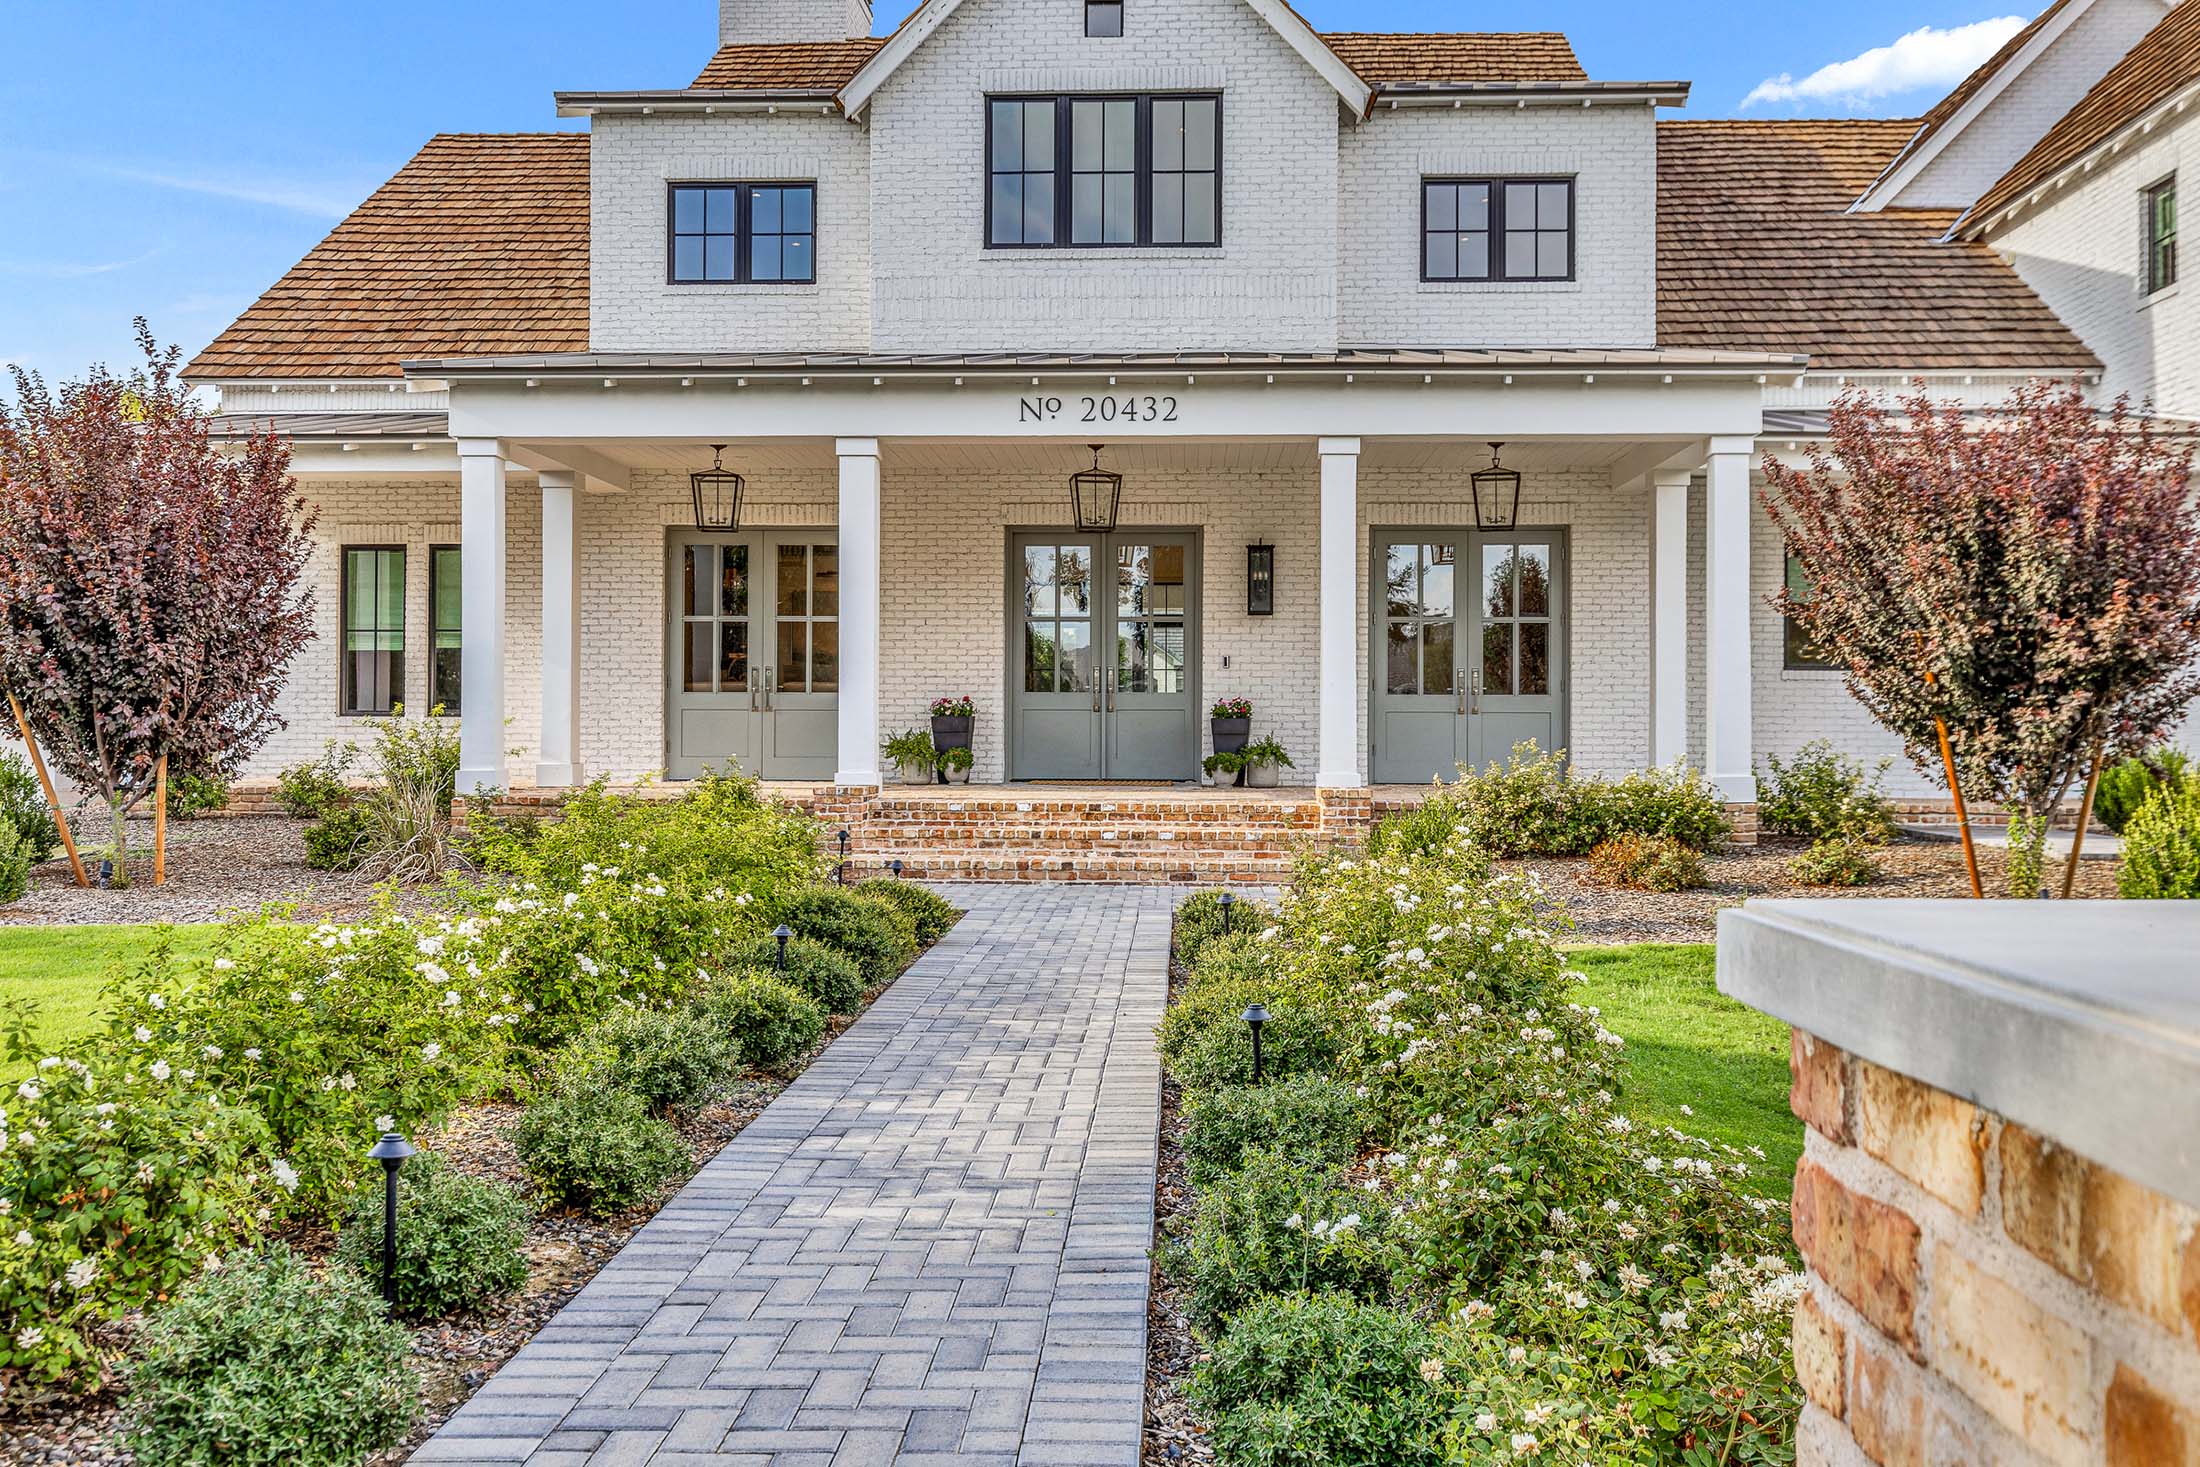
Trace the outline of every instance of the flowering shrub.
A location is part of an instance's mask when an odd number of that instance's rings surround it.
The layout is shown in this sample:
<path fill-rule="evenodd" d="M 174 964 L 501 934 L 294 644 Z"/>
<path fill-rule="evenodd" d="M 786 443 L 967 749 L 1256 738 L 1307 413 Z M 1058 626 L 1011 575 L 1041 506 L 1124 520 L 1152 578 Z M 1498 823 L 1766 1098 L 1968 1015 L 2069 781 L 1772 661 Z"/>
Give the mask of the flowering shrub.
<path fill-rule="evenodd" d="M 1218 698 L 1211 706 L 1210 717 L 1214 719 L 1249 719 L 1254 708 L 1251 699 L 1241 696 Z"/>
<path fill-rule="evenodd" d="M 1303 1158 L 1263 1146 L 1247 1152 L 1240 1169 L 1203 1190 L 1189 1233 L 1169 1250 L 1167 1261 L 1188 1287 L 1190 1316 L 1203 1327 L 1215 1329 L 1258 1296 L 1304 1290 L 1339 1291 L 1362 1297 L 1380 1297 L 1385 1290 L 1389 1254 L 1385 1232 L 1391 1216 L 1377 1198 L 1350 1183 L 1341 1171 L 1308 1166 Z"/>
<path fill-rule="evenodd" d="M 1894 837 L 1892 808 L 1880 789 L 1892 759 L 1883 759 L 1869 772 L 1861 762 L 1841 752 L 1823 738 L 1805 744 L 1788 763 L 1769 753 L 1765 758 L 1766 771 L 1759 784 L 1759 815 L 1765 829 L 1777 833 L 1804 836 L 1813 840 L 1846 839 L 1883 844 Z"/>
<path fill-rule="evenodd" d="M 1463 768 L 1457 783 L 1436 786 L 1416 809 L 1385 818 L 1370 838 L 1371 855 L 1435 854 L 1450 847 L 1452 833 L 1463 828 L 1493 856 L 1577 856 L 1615 835 L 1666 836 L 1697 850 L 1710 850 L 1724 841 L 1730 828 L 1717 790 L 1681 763 L 1662 769 L 1633 772 L 1619 779 L 1570 772 L 1566 751 L 1543 752 L 1531 741 L 1514 746 L 1508 759 L 1479 771 Z"/>
<path fill-rule="evenodd" d="M 1349 1087 L 1320 1075 L 1306 1074 L 1264 1085 L 1228 1085 L 1198 1093 L 1186 1107 L 1183 1145 L 1191 1181 L 1203 1184 L 1238 1170 L 1247 1151 L 1262 1144 L 1297 1157 L 1309 1165 L 1341 1167 L 1353 1161 L 1367 1123 L 1360 1104 Z"/>
<path fill-rule="evenodd" d="M 932 703 L 930 713 L 932 717 L 974 717 L 976 713 L 975 702 L 969 694 L 940 697 Z"/>
<path fill-rule="evenodd" d="M 396 1312 L 406 1319 L 430 1319 L 460 1311 L 524 1285 L 528 1275 L 524 1246 L 529 1211 L 524 1200 L 510 1187 L 455 1171 L 430 1152 L 412 1159 L 400 1172 L 395 1284 Z M 337 1258 L 378 1289 L 382 1275 L 384 1200 L 379 1189 L 363 1189 L 354 1199 L 348 1220 L 338 1239 Z"/>
<path fill-rule="evenodd" d="M 824 1009 L 797 989 L 764 971 L 742 971 L 719 977 L 704 987 L 695 1002 L 697 1011 L 735 1046 L 741 1063 L 768 1069 L 781 1067 L 805 1052 L 824 1033 Z"/>
<path fill-rule="evenodd" d="M 1673 837 L 1660 835 L 1619 835 L 1600 841 L 1589 853 L 1591 871 L 1595 878 L 1610 885 L 1649 891 L 1670 892 L 1706 886 L 1708 878 L 1702 858 L 1696 851 Z"/>
<path fill-rule="evenodd" d="M 1237 1316 L 1194 1383 L 1194 1398 L 1215 1415 L 1211 1435 L 1218 1456 L 1224 1461 L 1284 1464 L 1365 1463 L 1396 1467 L 1434 1464 L 1444 1403 L 1422 1362 L 1435 1361 L 1436 1340 L 1429 1328 L 1408 1314 L 1341 1295 L 1292 1293 L 1262 1297 Z"/>

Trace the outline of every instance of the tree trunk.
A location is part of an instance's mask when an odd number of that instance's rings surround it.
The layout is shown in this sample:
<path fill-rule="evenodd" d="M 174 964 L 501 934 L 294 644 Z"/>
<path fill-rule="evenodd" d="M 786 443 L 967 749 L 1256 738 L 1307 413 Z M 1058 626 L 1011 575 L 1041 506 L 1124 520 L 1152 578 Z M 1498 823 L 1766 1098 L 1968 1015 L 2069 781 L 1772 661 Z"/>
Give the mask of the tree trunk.
<path fill-rule="evenodd" d="M 126 806 L 118 799 L 110 797 L 113 858 L 112 888 L 122 889 L 129 886 L 127 862 L 127 821 Z"/>
<path fill-rule="evenodd" d="M 2021 899 L 2036 899 L 2042 894 L 2045 869 L 2045 847 L 2051 819 L 2050 815 L 2037 813 L 2028 805 L 2011 809 L 2007 838 L 2006 878 L 2009 896 Z"/>

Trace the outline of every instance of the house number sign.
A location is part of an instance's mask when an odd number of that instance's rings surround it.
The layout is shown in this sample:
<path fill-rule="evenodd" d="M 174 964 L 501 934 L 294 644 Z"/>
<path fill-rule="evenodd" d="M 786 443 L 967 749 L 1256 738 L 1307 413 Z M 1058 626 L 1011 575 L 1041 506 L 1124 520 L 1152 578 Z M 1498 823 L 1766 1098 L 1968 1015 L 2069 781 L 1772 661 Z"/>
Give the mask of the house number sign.
<path fill-rule="evenodd" d="M 1043 423 L 1105 424 L 1114 423 L 1179 422 L 1179 400 L 1175 395 L 1155 394 L 1057 395 L 1026 396 L 1019 399 L 1018 422 L 1022 424 Z"/>

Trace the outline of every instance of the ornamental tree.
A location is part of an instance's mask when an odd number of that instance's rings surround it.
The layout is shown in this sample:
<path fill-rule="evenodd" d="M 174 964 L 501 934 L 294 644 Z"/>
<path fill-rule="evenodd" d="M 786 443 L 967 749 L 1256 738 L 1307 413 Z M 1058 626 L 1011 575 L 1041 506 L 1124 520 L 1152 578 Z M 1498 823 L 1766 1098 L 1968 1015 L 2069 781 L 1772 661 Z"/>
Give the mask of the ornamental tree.
<path fill-rule="evenodd" d="M 1858 393 L 1845 394 L 1832 408 L 1828 442 L 1799 470 L 1767 458 L 1765 504 L 1803 570 L 1808 592 L 1771 598 L 1846 674 L 1848 690 L 1903 741 L 1908 757 L 1931 776 L 1941 772 L 1934 718 L 1945 720 L 1962 792 L 2003 802 L 2012 812 L 2012 877 L 2035 892 L 2047 819 L 2100 752 L 2140 751 L 2173 727 L 2200 686 L 2200 522 L 2190 496 L 2191 451 L 2163 442 L 2150 416 L 2131 412 L 2123 399 L 2103 418 L 2074 385 L 2033 384 L 1980 421 L 1917 390 L 1892 408 Z"/>
<path fill-rule="evenodd" d="M 95 365 L 85 379 L 50 390 L 39 374 L 13 370 L 17 403 L 0 405 L 0 679 L 20 699 L 33 734 L 68 777 L 109 802 L 118 874 L 124 870 L 126 814 L 152 792 L 156 760 L 167 755 L 170 773 L 228 778 L 283 722 L 272 706 L 292 657 L 312 635 L 312 596 L 299 588 L 313 517 L 289 474 L 289 449 L 272 431 L 222 450 L 211 444 L 209 422 L 177 375 L 178 349 L 160 349 L 142 317 L 135 324 L 146 365 L 123 378 Z"/>

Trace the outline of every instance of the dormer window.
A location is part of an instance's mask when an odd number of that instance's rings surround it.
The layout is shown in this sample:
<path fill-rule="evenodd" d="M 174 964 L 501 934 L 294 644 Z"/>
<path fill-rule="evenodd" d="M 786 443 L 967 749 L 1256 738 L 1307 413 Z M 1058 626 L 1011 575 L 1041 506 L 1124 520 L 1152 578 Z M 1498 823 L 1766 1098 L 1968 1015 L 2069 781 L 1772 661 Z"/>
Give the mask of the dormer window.
<path fill-rule="evenodd" d="M 1085 34 L 1088 38 L 1120 38 L 1123 33 L 1123 0 L 1084 0 Z"/>
<path fill-rule="evenodd" d="M 815 282 L 814 184 L 809 182 L 674 184 L 670 188 L 669 277 L 672 284 L 805 284 Z"/>
<path fill-rule="evenodd" d="M 1429 178 L 1423 180 L 1422 279 L 1429 281 L 1565 281 L 1574 278 L 1574 184 L 1566 178 Z"/>
<path fill-rule="evenodd" d="M 989 248 L 1169 246 L 1212 246 L 1220 244 L 1221 98 L 1213 95 L 1108 95 L 988 98 L 986 240 Z"/>

